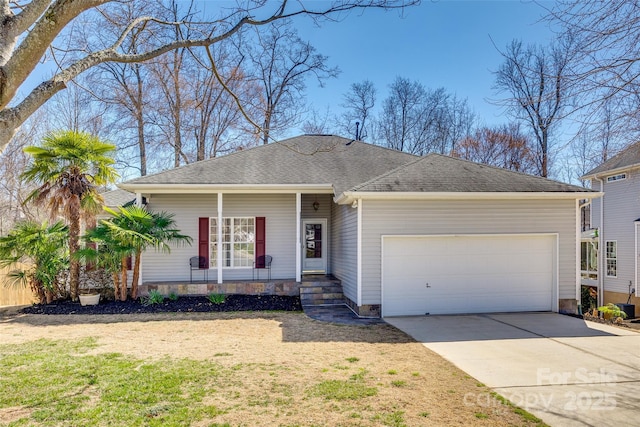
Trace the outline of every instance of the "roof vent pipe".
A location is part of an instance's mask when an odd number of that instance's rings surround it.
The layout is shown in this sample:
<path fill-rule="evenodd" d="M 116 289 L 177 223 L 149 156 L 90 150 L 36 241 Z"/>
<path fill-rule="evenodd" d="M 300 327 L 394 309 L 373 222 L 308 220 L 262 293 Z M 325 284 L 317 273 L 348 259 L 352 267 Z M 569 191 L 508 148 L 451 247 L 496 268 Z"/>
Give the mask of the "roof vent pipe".
<path fill-rule="evenodd" d="M 356 129 L 355 138 L 358 142 L 360 140 L 359 129 L 360 122 L 356 122 L 355 125 L 356 123 Z"/>

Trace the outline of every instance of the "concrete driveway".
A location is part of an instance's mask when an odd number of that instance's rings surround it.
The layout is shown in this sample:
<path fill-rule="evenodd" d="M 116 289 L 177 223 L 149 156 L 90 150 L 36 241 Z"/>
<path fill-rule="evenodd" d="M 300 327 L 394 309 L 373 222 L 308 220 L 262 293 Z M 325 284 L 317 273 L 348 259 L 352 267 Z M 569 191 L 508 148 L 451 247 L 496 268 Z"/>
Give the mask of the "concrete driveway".
<path fill-rule="evenodd" d="M 403 331 L 517 405 L 527 410 L 553 426 L 640 426 L 640 333 L 595 323 L 553 313 L 520 313 L 475 315 L 403 317 L 385 318 L 387 322 Z M 483 404 L 480 396 L 470 395 L 462 397 L 469 402 Z"/>

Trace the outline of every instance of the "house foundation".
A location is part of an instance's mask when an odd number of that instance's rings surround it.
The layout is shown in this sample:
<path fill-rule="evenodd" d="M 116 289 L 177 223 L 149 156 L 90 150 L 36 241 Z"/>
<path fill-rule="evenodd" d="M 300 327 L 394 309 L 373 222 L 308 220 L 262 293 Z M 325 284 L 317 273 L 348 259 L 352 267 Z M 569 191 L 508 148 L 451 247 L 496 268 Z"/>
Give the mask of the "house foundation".
<path fill-rule="evenodd" d="M 226 282 L 221 284 L 215 283 L 206 283 L 200 282 L 194 283 L 178 281 L 174 282 L 145 282 L 139 288 L 139 295 L 146 296 L 153 290 L 157 291 L 164 295 L 168 295 L 172 293 L 181 296 L 199 296 L 213 294 L 221 294 L 228 295 L 232 294 L 261 295 L 299 296 L 300 288 L 302 284 L 294 279 L 287 280 L 257 281 L 240 281 Z"/>

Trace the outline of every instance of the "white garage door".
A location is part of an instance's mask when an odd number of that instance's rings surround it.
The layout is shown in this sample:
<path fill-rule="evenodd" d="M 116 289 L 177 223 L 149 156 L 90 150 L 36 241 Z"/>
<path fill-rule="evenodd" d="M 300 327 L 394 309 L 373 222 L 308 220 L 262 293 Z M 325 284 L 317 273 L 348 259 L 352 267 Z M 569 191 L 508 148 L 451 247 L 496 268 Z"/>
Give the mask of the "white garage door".
<path fill-rule="evenodd" d="M 470 313 L 528 311 L 550 311 L 552 307 L 552 297 L 554 288 L 556 240 L 555 235 L 504 235 L 462 236 L 384 236 L 382 260 L 382 316 Z"/>

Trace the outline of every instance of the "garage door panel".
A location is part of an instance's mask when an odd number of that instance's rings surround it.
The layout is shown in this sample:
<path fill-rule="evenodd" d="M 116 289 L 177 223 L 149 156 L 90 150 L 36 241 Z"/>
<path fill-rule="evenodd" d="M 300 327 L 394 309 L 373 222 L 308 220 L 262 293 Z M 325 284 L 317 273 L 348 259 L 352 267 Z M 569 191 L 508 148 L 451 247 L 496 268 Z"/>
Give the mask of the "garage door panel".
<path fill-rule="evenodd" d="M 512 311 L 540 311 L 551 310 L 552 306 L 555 237 L 550 235 L 508 235 L 494 236 L 461 236 L 385 237 L 383 244 L 383 316 L 400 315 L 443 314 Z"/>

